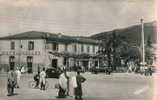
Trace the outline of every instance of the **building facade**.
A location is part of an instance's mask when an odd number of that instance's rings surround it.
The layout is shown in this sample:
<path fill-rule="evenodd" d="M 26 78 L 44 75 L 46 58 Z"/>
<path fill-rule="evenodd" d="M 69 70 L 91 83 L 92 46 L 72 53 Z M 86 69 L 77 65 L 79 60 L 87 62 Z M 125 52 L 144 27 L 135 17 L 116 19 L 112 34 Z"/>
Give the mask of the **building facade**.
<path fill-rule="evenodd" d="M 151 44 L 152 46 L 151 51 L 152 57 L 153 63 L 152 61 L 153 64 L 151 65 L 155 65 L 157 68 L 157 44 L 155 43 Z"/>
<path fill-rule="evenodd" d="M 96 40 L 94 40 L 84 37 L 75 37 L 62 35 L 61 33 L 57 34 L 55 34 L 44 32 L 31 31 L 29 32 L 25 32 L 23 33 L 10 36 L 2 37 L 0 39 L 0 65 L 1 71 L 7 71 L 11 68 L 15 69 L 17 67 L 23 68 L 27 70 L 27 72 L 31 73 L 37 71 L 39 67 L 55 67 L 55 68 L 64 66 L 68 68 L 74 67 L 76 65 L 82 66 L 86 69 L 88 69 L 92 67 L 93 66 L 99 66 L 99 61 L 97 57 L 96 57 L 99 47 L 100 41 Z"/>

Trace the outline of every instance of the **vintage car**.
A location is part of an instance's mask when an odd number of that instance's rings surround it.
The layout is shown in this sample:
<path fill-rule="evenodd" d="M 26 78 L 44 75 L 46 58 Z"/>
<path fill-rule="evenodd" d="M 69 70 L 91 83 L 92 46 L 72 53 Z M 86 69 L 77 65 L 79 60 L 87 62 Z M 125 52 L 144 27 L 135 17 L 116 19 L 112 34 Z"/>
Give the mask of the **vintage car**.
<path fill-rule="evenodd" d="M 51 67 L 52 68 L 47 68 L 46 71 L 47 78 L 59 78 L 59 76 L 61 73 L 62 72 L 58 69 Z"/>
<path fill-rule="evenodd" d="M 103 73 L 110 74 L 112 71 L 113 70 L 109 67 L 94 67 L 90 69 L 91 72 L 95 74 L 99 73 Z"/>

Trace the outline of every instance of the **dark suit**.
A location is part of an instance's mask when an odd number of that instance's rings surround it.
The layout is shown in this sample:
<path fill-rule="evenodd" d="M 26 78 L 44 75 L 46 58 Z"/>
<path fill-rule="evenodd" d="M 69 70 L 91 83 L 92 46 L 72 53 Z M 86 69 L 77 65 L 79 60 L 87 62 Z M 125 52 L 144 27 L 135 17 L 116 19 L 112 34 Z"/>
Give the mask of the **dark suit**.
<path fill-rule="evenodd" d="M 75 99 L 78 100 L 82 100 L 82 93 L 83 95 L 82 90 L 82 84 L 86 79 L 82 76 L 78 74 L 76 77 L 77 85 L 77 87 L 75 89 Z"/>
<path fill-rule="evenodd" d="M 7 85 L 8 93 L 9 96 L 14 94 L 14 87 L 15 89 L 17 79 L 16 78 L 16 73 L 12 70 L 8 72 L 8 81 Z"/>

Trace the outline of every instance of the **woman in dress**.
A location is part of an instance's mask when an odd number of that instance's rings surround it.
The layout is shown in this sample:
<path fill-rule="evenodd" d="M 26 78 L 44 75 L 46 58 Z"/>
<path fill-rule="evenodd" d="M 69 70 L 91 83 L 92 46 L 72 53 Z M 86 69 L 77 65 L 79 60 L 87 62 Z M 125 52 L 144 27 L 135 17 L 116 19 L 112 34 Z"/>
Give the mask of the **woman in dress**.
<path fill-rule="evenodd" d="M 59 87 L 58 98 L 65 98 L 67 96 L 68 92 L 68 77 L 65 70 L 63 72 L 59 77 Z"/>

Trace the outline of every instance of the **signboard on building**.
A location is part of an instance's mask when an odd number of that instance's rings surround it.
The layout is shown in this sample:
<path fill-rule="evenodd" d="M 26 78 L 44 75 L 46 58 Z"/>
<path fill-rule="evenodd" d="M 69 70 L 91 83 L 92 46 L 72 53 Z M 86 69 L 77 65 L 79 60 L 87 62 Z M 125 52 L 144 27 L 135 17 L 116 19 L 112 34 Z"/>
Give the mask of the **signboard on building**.
<path fill-rule="evenodd" d="M 3 55 L 40 55 L 41 54 L 40 51 L 23 51 L 19 52 L 15 51 L 1 51 L 0 54 Z"/>

